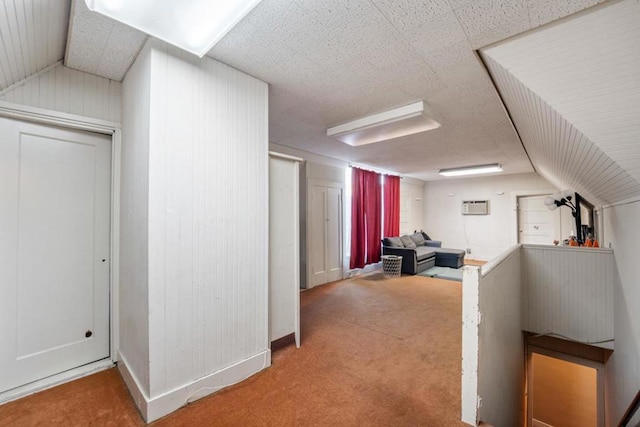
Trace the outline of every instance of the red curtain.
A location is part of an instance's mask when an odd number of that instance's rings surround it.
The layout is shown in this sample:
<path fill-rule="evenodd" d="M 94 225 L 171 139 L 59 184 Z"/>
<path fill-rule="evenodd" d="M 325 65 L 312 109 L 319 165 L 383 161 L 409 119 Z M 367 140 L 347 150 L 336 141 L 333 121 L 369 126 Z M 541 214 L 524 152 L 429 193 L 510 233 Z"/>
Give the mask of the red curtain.
<path fill-rule="evenodd" d="M 400 177 L 398 176 L 385 175 L 383 189 L 384 194 L 383 198 L 384 204 L 383 210 L 384 214 L 384 237 L 390 237 L 399 236 L 400 232 Z"/>
<path fill-rule="evenodd" d="M 352 168 L 352 196 L 351 229 L 351 245 L 350 268 L 361 268 L 368 264 L 380 261 L 381 247 L 381 192 L 380 175 L 374 172 L 356 168 Z"/>

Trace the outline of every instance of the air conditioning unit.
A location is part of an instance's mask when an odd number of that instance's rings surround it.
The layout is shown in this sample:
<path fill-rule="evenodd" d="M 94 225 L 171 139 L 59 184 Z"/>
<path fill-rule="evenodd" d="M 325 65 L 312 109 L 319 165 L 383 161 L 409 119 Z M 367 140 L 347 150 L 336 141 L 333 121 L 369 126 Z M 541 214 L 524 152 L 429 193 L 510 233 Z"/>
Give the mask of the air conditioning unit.
<path fill-rule="evenodd" d="M 462 201 L 462 215 L 487 215 L 489 212 L 489 200 L 481 200 L 479 201 Z"/>

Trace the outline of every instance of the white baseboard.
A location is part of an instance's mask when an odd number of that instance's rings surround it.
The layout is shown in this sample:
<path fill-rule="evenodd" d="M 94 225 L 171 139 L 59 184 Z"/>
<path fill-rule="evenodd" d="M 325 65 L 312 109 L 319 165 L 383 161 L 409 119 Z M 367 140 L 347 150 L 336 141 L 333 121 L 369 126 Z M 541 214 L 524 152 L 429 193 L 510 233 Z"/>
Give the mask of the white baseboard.
<path fill-rule="evenodd" d="M 4 403 L 24 397 L 56 386 L 77 379 L 108 369 L 114 366 L 113 360 L 107 358 L 60 373 L 37 381 L 0 393 L 0 403 Z"/>
<path fill-rule="evenodd" d="M 145 420 L 148 409 L 147 406 L 149 399 L 144 389 L 143 389 L 134 373 L 129 368 L 129 364 L 125 356 L 118 350 L 118 362 L 117 366 L 126 385 L 136 405 Z"/>
<path fill-rule="evenodd" d="M 135 402 L 145 420 L 149 423 L 167 415 L 185 405 L 229 386 L 240 382 L 270 366 L 271 362 L 271 350 L 266 350 L 237 363 L 153 398 L 149 398 L 127 366 L 126 358 L 120 354 L 119 368 Z"/>

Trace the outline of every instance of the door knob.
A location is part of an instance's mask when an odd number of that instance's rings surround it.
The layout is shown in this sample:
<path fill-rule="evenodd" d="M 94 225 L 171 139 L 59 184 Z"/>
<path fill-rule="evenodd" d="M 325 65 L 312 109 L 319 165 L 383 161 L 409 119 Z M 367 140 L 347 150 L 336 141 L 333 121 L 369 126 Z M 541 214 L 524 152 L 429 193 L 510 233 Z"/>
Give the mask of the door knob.
<path fill-rule="evenodd" d="M 85 333 L 85 337 L 88 338 L 92 336 L 92 332 L 91 330 L 87 330 Z"/>

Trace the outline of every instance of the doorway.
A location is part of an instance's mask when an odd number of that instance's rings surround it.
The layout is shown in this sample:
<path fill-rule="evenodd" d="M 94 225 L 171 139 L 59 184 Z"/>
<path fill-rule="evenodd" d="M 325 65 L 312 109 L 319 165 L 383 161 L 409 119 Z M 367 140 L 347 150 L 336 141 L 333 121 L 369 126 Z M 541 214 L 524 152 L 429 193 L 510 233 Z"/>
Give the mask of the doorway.
<path fill-rule="evenodd" d="M 110 297 L 111 231 L 111 136 L 4 118 L 0 118 L 0 131 L 3 136 L 0 147 L 0 393 L 106 358 L 110 356 Z"/>
<path fill-rule="evenodd" d="M 599 427 L 604 426 L 603 381 L 602 364 L 572 356 L 547 350 L 530 348 L 527 361 L 528 365 L 527 373 L 528 395 L 527 401 L 528 427 Z"/>

